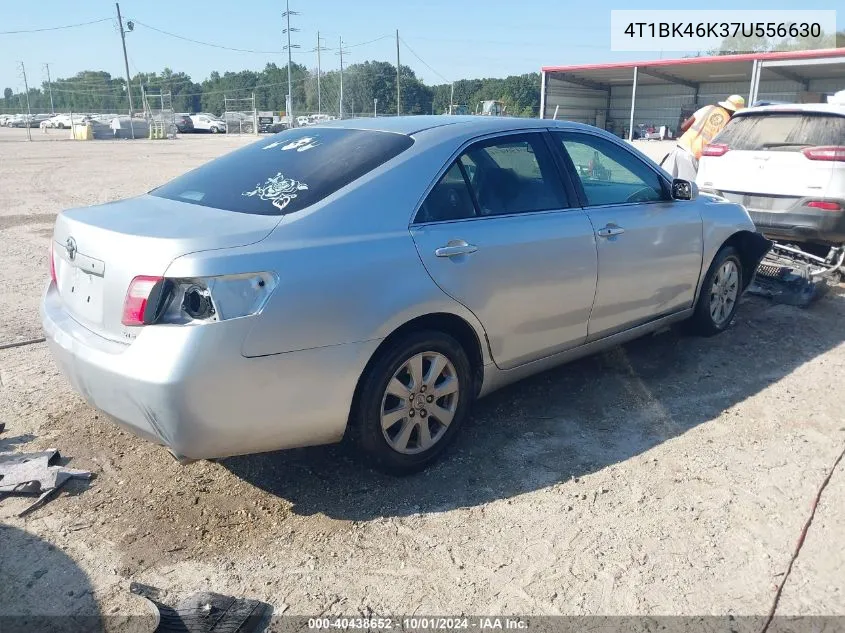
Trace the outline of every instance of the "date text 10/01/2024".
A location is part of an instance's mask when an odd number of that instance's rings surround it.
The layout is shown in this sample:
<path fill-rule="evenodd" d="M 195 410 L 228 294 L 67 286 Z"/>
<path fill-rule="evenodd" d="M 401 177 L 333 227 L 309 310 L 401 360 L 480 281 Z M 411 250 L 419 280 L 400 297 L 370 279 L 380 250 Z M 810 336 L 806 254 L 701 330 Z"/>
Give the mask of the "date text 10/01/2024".
<path fill-rule="evenodd" d="M 472 618 L 464 617 L 450 618 L 430 617 L 376 618 L 309 618 L 308 623 L 308 630 L 352 630 L 356 629 L 373 630 L 471 630 L 524 630 L 528 628 L 528 623 L 522 619 L 505 617 L 482 617 Z"/>

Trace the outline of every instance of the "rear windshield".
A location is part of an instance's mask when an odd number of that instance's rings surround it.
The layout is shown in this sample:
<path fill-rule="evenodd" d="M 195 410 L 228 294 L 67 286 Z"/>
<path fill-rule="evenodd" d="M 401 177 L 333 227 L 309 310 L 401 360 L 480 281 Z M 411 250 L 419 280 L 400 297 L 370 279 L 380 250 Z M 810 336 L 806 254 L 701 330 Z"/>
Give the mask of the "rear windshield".
<path fill-rule="evenodd" d="M 237 212 L 262 215 L 283 215 L 301 210 L 317 202 L 376 168 L 411 146 L 414 140 L 406 135 L 386 132 L 337 128 L 289 129 L 217 159 L 181 176 L 149 193 L 159 197 Z"/>
<path fill-rule="evenodd" d="M 798 151 L 807 146 L 841 145 L 845 144 L 845 117 L 840 116 L 815 113 L 767 113 L 735 116 L 713 142 L 727 144 L 732 150 L 749 150 Z"/>

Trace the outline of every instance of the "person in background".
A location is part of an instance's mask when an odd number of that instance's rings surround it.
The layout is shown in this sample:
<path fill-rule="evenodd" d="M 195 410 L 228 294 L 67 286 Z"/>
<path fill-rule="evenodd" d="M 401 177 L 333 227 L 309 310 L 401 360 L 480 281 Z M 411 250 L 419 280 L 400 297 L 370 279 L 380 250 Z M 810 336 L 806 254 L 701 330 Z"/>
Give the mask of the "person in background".
<path fill-rule="evenodd" d="M 119 117 L 114 117 L 111 121 L 110 127 L 113 131 L 113 138 L 119 138 L 120 136 L 121 125 Z"/>
<path fill-rule="evenodd" d="M 745 101 L 743 97 L 738 95 L 732 95 L 725 100 L 716 104 L 703 107 L 698 110 L 682 124 L 680 129 L 682 133 L 673 151 L 664 159 L 663 166 L 673 177 L 694 181 L 697 174 L 699 160 L 704 146 L 712 141 L 715 136 L 723 129 L 736 111 L 745 107 Z"/>

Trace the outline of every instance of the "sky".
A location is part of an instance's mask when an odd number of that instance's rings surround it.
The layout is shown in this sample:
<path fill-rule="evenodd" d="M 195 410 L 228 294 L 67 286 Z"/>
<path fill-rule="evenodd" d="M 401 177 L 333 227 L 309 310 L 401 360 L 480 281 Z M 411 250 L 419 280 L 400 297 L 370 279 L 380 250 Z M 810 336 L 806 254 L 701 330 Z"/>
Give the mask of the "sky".
<path fill-rule="evenodd" d="M 358 0 L 291 0 L 290 10 L 300 13 L 291 17 L 291 27 L 301 29 L 292 35 L 295 61 L 316 68 L 317 31 L 323 39 L 322 46 L 334 49 L 322 52 L 322 69 L 338 68 L 336 51 L 341 35 L 349 54 L 344 54 L 344 65 L 376 59 L 396 62 L 395 31 L 399 29 L 401 63 L 410 66 L 425 83 L 434 84 L 464 78 L 499 77 L 539 70 L 543 66 L 680 57 L 684 53 L 626 53 L 610 51 L 610 9 L 631 9 L 635 6 L 616 0 Z M 136 20 L 135 30 L 126 36 L 131 73 L 160 71 L 165 67 L 188 73 L 198 83 L 212 71 L 260 70 L 266 63 L 287 64 L 287 53 L 282 53 L 284 0 L 169 2 L 161 0 L 122 0 L 121 9 L 124 19 Z M 23 89 L 18 63 L 24 61 L 30 86 L 40 86 L 46 79 L 45 62 L 53 78 L 71 76 L 81 70 L 103 70 L 122 77 L 125 73 L 117 21 L 114 3 L 100 0 L 40 0 L 31 9 L 9 10 L 22 4 L 0 0 L 0 32 L 54 27 L 106 19 L 91 25 L 44 32 L 0 35 L 0 88 Z M 666 10 L 681 8 L 754 9 L 758 2 L 712 0 L 693 5 L 669 1 L 644 3 L 643 9 Z M 148 26 L 184 37 L 229 47 L 263 52 L 238 52 L 191 43 L 157 32 Z M 839 0 L 802 0 L 801 9 L 836 9 Z M 766 9 L 795 9 L 795 0 L 766 0 Z M 845 9 L 837 15 L 837 28 L 845 27 Z"/>

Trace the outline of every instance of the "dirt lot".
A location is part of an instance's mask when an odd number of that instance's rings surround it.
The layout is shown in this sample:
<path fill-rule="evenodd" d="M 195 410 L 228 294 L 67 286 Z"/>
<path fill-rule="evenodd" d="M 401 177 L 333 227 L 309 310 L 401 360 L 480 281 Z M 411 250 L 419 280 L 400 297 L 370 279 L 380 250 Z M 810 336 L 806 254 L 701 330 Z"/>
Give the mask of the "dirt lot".
<path fill-rule="evenodd" d="M 89 484 L 73 484 L 54 501 L 23 519 L 14 517 L 25 502 L 7 498 L 0 506 L 0 613 L 127 614 L 141 610 L 127 595 L 130 580 L 158 586 L 174 597 L 205 589 L 266 600 L 284 614 L 714 614 L 767 614 L 819 487 L 845 444 L 841 371 L 845 371 L 845 292 L 837 289 L 809 311 L 747 298 L 731 330 L 713 339 L 692 338 L 670 331 L 529 379 L 479 402 L 469 425 L 448 458 L 424 474 L 397 480 L 369 471 L 335 446 L 179 466 L 161 449 L 119 431 L 71 392 L 42 343 L 0 351 L 0 420 L 7 423 L 0 451 L 58 447 L 73 467 L 93 470 L 97 477 Z M 137 194 L 251 139 L 197 136 L 170 142 L 19 142 L 0 129 L 0 344 L 41 337 L 37 304 L 48 271 L 47 248 L 53 217 L 61 209 Z M 833 475 L 779 602 L 779 615 L 845 614 L 845 466 Z"/>

